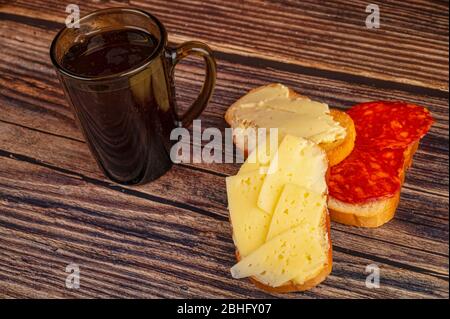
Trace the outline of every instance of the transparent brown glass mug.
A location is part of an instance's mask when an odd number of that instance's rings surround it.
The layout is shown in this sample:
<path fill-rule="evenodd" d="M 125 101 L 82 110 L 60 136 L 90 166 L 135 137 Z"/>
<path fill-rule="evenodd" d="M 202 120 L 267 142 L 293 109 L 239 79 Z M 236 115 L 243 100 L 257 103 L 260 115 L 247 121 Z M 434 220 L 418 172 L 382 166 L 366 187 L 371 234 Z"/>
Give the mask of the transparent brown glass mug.
<path fill-rule="evenodd" d="M 199 42 L 187 42 L 175 48 L 169 48 L 166 30 L 160 21 L 149 13 L 137 9 L 121 8 L 114 8 L 96 11 L 80 19 L 78 28 L 64 28 L 56 36 L 52 43 L 50 50 L 51 59 L 57 71 L 58 76 L 75 114 L 79 125 L 94 157 L 105 175 L 113 181 L 124 184 L 138 184 L 153 180 L 165 173 L 171 167 L 170 150 L 171 145 L 170 136 L 172 129 L 181 125 L 188 126 L 205 108 L 213 92 L 216 78 L 216 63 L 208 46 Z M 70 48 L 94 33 L 120 30 L 126 28 L 140 30 L 151 34 L 156 40 L 154 51 L 142 62 L 120 73 L 101 76 L 88 76 L 77 74 L 62 65 L 62 60 Z M 196 55 L 204 58 L 206 69 L 205 81 L 199 95 L 190 108 L 182 115 L 177 114 L 174 83 L 174 68 L 179 61 L 189 55 Z"/>

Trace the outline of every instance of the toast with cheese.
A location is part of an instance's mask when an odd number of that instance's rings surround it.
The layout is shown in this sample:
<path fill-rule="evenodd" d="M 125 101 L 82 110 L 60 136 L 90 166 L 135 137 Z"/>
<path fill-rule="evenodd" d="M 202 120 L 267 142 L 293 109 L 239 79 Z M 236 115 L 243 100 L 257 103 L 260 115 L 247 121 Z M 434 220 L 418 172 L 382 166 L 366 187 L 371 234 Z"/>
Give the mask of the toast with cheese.
<path fill-rule="evenodd" d="M 325 151 L 312 142 L 302 138 L 286 135 L 274 155 L 266 165 L 250 170 L 245 170 L 234 176 L 227 177 L 226 182 L 230 218 L 238 263 L 231 268 L 233 278 L 249 278 L 258 287 L 267 291 L 276 292 L 302 291 L 314 287 L 325 279 L 331 271 L 332 263 L 332 248 L 330 234 L 330 225 L 327 207 L 327 189 L 325 177 L 328 167 L 327 157 Z M 291 158 L 296 158 L 294 163 Z"/>
<path fill-rule="evenodd" d="M 238 149 L 243 152 L 245 157 L 252 152 L 257 145 L 250 143 L 249 137 L 255 128 L 278 128 L 278 137 L 280 142 L 287 134 L 308 139 L 316 143 L 326 151 L 330 167 L 334 166 L 347 157 L 354 147 L 356 133 L 352 119 L 345 113 L 335 109 L 330 110 L 326 104 L 313 101 L 307 97 L 296 93 L 291 89 L 281 84 L 271 84 L 253 89 L 229 107 L 225 115 L 225 120 L 233 129 L 233 139 Z"/>

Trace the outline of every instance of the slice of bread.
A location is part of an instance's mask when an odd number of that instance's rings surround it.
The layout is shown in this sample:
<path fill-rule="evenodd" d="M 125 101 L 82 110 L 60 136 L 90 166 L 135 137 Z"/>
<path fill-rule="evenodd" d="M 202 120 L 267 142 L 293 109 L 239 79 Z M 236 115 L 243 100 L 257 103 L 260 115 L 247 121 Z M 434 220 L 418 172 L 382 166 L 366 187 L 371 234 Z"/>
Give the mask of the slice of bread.
<path fill-rule="evenodd" d="M 260 99 L 264 99 L 265 95 L 263 93 L 272 88 L 274 94 L 280 94 L 276 89 L 281 87 L 287 91 L 287 94 L 290 99 L 296 99 L 310 102 L 315 104 L 319 107 L 324 105 L 320 103 L 311 101 L 308 97 L 300 95 L 291 89 L 275 83 L 256 88 L 250 91 L 230 106 L 225 114 L 225 120 L 233 129 L 233 140 L 237 148 L 244 153 L 245 159 L 254 149 L 248 144 L 248 134 L 246 130 L 259 128 L 255 122 L 251 120 L 237 116 L 238 110 L 242 109 L 242 105 L 250 102 L 255 103 Z M 330 109 L 329 113 L 334 121 L 345 130 L 344 136 L 335 140 L 317 143 L 326 151 L 330 167 L 336 165 L 348 156 L 351 152 L 354 146 L 356 134 L 353 120 L 344 112 L 334 109 Z M 287 107 L 283 110 L 289 110 Z M 268 129 L 269 127 L 264 127 Z"/>
<path fill-rule="evenodd" d="M 362 204 L 355 204 L 345 203 L 336 199 L 331 196 L 329 197 L 328 204 L 330 215 L 333 221 L 336 222 L 347 225 L 370 228 L 378 227 L 388 222 L 394 217 L 396 209 L 398 205 L 400 196 L 400 191 L 397 191 L 393 197 L 389 198 L 378 199 Z"/>
<path fill-rule="evenodd" d="M 424 107 L 400 101 L 375 101 L 358 104 L 347 111 L 354 121 L 357 134 L 354 150 L 345 161 L 331 169 L 328 183 L 330 191 L 329 204 L 331 219 L 340 223 L 363 227 L 379 227 L 393 218 L 399 202 L 401 189 L 405 178 L 406 172 L 412 164 L 412 160 L 420 141 L 430 129 L 433 123 L 433 119 L 430 112 Z"/>
<path fill-rule="evenodd" d="M 330 220 L 327 208 L 327 198 L 326 175 L 328 164 L 325 151 L 312 142 L 305 139 L 286 135 L 268 166 L 244 171 L 226 179 L 230 218 L 238 263 L 232 267 L 231 272 L 234 278 L 249 278 L 258 287 L 269 292 L 286 292 L 307 290 L 319 284 L 330 274 L 332 266 L 332 247 L 330 233 Z M 266 204 L 274 202 L 265 190 L 271 190 L 277 193 L 275 206 Z M 288 160 L 297 156 L 296 166 Z M 261 197 L 269 199 L 261 202 Z"/>
<path fill-rule="evenodd" d="M 400 198 L 400 189 L 393 196 L 386 198 L 380 198 L 361 204 L 356 204 L 346 203 L 339 200 L 330 195 L 328 201 L 328 206 L 331 218 L 334 221 L 343 224 L 361 227 L 372 228 L 378 227 L 388 222 L 394 217 Z M 404 153 L 404 165 L 403 170 L 401 173 L 401 180 L 404 181 L 406 170 L 412 165 L 412 161 L 414 154 L 418 147 L 419 142 L 417 141 L 407 148 Z"/>

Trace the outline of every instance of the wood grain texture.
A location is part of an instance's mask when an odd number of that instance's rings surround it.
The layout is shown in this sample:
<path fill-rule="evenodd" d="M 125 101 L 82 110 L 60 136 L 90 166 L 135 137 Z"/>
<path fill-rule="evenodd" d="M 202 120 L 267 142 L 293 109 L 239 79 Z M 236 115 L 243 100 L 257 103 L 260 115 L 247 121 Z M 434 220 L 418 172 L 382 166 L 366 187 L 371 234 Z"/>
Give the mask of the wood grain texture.
<path fill-rule="evenodd" d="M 192 0 L 167 1 L 163 0 L 131 0 L 129 1 L 72 1 L 81 6 L 82 14 L 100 8 L 127 4 L 148 10 L 156 14 L 167 26 L 173 38 L 177 43 L 192 38 L 208 42 L 215 50 L 276 61 L 281 61 L 322 70 L 330 70 L 390 81 L 430 87 L 440 90 L 448 91 L 448 67 L 445 63 L 448 59 L 448 4 L 439 2 L 421 1 L 378 1 L 381 14 L 381 28 L 374 30 L 365 28 L 367 2 L 361 0 L 355 1 L 328 1 L 319 3 L 313 0 L 303 1 L 263 1 L 259 0 L 229 1 L 214 0 L 210 1 Z M 35 16 L 34 12 L 45 6 L 46 10 L 43 16 L 52 21 L 63 22 L 66 3 L 56 0 L 17 0 L 12 7 L 7 7 L 2 11 L 15 12 Z M 331 62 L 329 56 L 334 56 Z"/>
<path fill-rule="evenodd" d="M 159 290 L 163 297 L 184 296 L 221 297 L 268 296 L 257 291 L 246 281 L 229 281 L 229 268 L 234 261 L 231 257 L 234 248 L 229 237 L 230 228 L 227 221 L 214 218 L 137 196 L 119 187 L 108 187 L 108 183 L 84 178 L 31 162 L 28 157 L 16 156 L 2 158 L 1 188 L 4 211 L 0 221 L 4 235 L 3 251 L 19 259 L 20 267 L 8 266 L 19 272 L 21 279 L 30 270 L 45 277 L 36 279 L 38 283 L 44 282 L 58 286 L 64 280 L 63 261 L 58 262 L 58 258 L 65 260 L 66 265 L 71 261 L 87 267 L 86 287 L 78 292 L 99 293 L 90 289 L 91 285 L 102 292 L 102 280 L 114 282 L 114 277 L 109 271 L 127 275 L 121 266 L 133 273 L 140 271 L 146 275 L 140 277 L 145 283 L 134 283 L 148 292 L 132 289 L 126 294 L 121 282 L 104 289 L 105 296 L 159 296 L 150 293 L 155 286 L 165 284 L 167 288 Z M 334 231 L 333 238 L 336 265 L 332 277 L 336 278 L 305 294 L 290 294 L 291 297 L 315 296 L 320 297 L 333 296 L 328 286 L 336 287 L 333 282 L 343 289 L 345 280 L 353 281 L 356 287 L 351 288 L 350 296 L 378 296 L 395 297 L 395 293 L 405 289 L 404 296 L 415 297 L 445 296 L 446 278 L 445 269 L 446 257 L 387 244 L 387 248 L 392 248 L 389 255 L 377 256 L 379 243 L 368 238 L 353 237 L 347 232 Z M 368 262 L 375 262 L 383 268 L 385 289 L 365 292 L 363 269 Z M 413 261 L 419 255 L 427 265 L 429 260 L 438 261 L 445 266 L 426 269 Z M 355 251 L 348 247 L 362 246 L 373 247 L 373 251 Z M 40 254 L 23 247 L 25 241 L 25 246 L 40 244 Z M 420 291 L 430 283 L 435 287 L 432 293 Z M 403 279 L 413 276 L 415 280 L 398 280 L 398 276 Z M 67 291 L 64 296 L 72 295 L 77 292 Z M 175 290 L 175 295 L 170 294 L 171 290 Z"/>
<path fill-rule="evenodd" d="M 228 218 L 224 178 L 238 171 L 238 164 L 179 164 L 157 181 L 139 187 L 122 187 L 106 180 L 95 164 L 73 119 L 48 58 L 48 46 L 64 19 L 65 4 L 58 1 L 31 0 L 9 2 L 0 8 L 0 248 L 0 297 L 129 297 L 193 297 L 246 298 L 250 297 L 323 298 L 343 297 L 404 298 L 448 298 L 448 63 L 443 61 L 448 55 L 448 19 L 441 12 L 448 12 L 448 3 L 412 1 L 405 7 L 393 2 L 382 2 L 381 9 L 389 28 L 368 39 L 360 25 L 364 20 L 363 2 L 356 1 L 351 10 L 347 1 L 328 1 L 322 6 L 306 1 L 264 2 L 232 2 L 225 7 L 220 1 L 192 2 L 183 1 L 136 3 L 161 17 L 171 33 L 171 40 L 177 43 L 189 39 L 205 40 L 215 48 L 219 71 L 216 91 L 210 104 L 201 117 L 203 126 L 226 127 L 222 117 L 227 107 L 250 88 L 271 82 L 282 82 L 301 93 L 344 110 L 357 102 L 380 99 L 404 100 L 428 106 L 437 122 L 422 142 L 406 181 L 396 218 L 382 228 L 370 230 L 332 224 L 334 263 L 332 275 L 319 287 L 302 294 L 273 295 L 258 291 L 247 281 L 230 279 L 229 270 L 234 261 Z M 177 71 L 177 96 L 182 107 L 186 107 L 196 94 L 203 77 L 203 65 L 193 58 L 181 64 Z M 81 290 L 69 290 L 64 287 L 66 265 L 71 262 L 79 263 L 82 269 Z M 379 265 L 382 272 L 381 289 L 365 288 L 365 266 L 372 263 Z M 122 3 L 85 1 L 81 7 L 83 11 Z M 337 44 L 357 42 L 356 47 L 336 51 Z M 298 48 L 318 46 L 316 51 L 306 53 Z M 396 39 L 394 44 L 382 46 L 380 40 Z M 253 27 L 256 21 L 267 21 L 266 16 L 274 17 L 269 22 Z M 261 37 L 269 30 L 280 37 Z M 379 69 L 368 68 L 372 62 L 379 64 Z"/>

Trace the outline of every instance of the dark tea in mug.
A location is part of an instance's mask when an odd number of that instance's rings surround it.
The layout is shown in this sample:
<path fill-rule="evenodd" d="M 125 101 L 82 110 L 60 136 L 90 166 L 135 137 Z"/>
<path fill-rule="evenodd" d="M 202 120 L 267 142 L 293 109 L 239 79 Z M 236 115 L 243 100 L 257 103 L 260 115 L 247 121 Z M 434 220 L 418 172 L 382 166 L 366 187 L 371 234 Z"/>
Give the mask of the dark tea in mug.
<path fill-rule="evenodd" d="M 167 48 L 167 35 L 161 23 L 155 18 L 140 10 L 115 8 L 94 12 L 80 20 L 80 29 L 64 29 L 56 36 L 51 49 L 51 56 L 66 94 L 74 110 L 80 126 L 91 150 L 99 165 L 106 175 L 114 181 L 126 184 L 141 183 L 155 179 L 167 171 L 173 165 L 170 156 L 170 131 L 180 123 L 187 125 L 204 109 L 212 93 L 215 80 L 215 63 L 207 46 L 197 42 L 188 42 L 175 49 Z M 188 112 L 181 117 L 177 116 L 173 82 L 173 69 L 177 62 L 189 54 L 196 54 L 204 57 L 207 68 L 207 78 L 200 95 Z"/>
<path fill-rule="evenodd" d="M 76 74 L 87 77 L 109 75 L 123 72 L 129 70 L 145 61 L 156 49 L 158 41 L 153 35 L 144 31 L 137 29 L 125 28 L 117 30 L 107 31 L 92 34 L 85 37 L 82 42 L 75 44 L 69 48 L 62 58 L 61 63 L 62 67 Z"/>
<path fill-rule="evenodd" d="M 119 87 L 113 84 L 104 83 L 100 85 L 87 85 L 83 91 L 78 88 L 74 92 L 68 86 L 68 92 L 74 106 L 78 109 L 77 113 L 82 124 L 87 139 L 92 145 L 104 169 L 113 180 L 132 183 L 140 181 L 148 170 L 149 179 L 154 179 L 169 169 L 171 162 L 167 152 L 168 145 L 164 145 L 165 136 L 169 134 L 176 120 L 171 107 L 166 111 L 162 109 L 163 105 L 159 105 L 155 97 L 159 92 L 153 92 L 162 88 L 153 86 L 150 80 L 152 75 L 148 74 L 148 79 L 135 79 L 131 76 L 129 85 Z M 87 77 L 94 77 L 117 74 L 129 70 L 145 61 L 156 49 L 157 40 L 150 34 L 143 31 L 130 29 L 111 30 L 87 36 L 84 41 L 71 47 L 63 57 L 61 63 L 62 67 L 75 74 Z M 154 78 L 155 82 L 165 80 Z"/>

